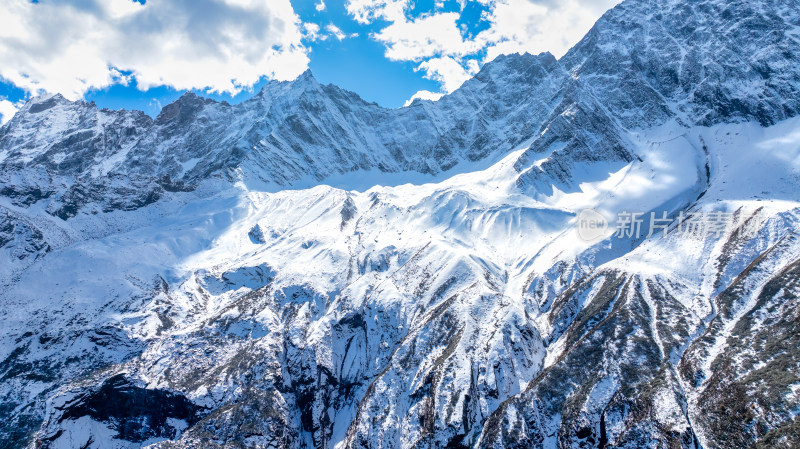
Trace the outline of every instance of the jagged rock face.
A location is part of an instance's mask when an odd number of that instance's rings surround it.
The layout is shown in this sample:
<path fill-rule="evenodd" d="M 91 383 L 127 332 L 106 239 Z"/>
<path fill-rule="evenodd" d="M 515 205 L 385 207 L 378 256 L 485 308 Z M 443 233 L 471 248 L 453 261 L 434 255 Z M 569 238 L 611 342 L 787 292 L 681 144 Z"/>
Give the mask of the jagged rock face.
<path fill-rule="evenodd" d="M 97 110 L 93 105 L 52 96 L 32 100 L 0 132 L 0 379 L 0 447 L 496 448 L 797 447 L 800 371 L 797 358 L 800 200 L 798 193 L 798 7 L 768 0 L 732 3 L 628 0 L 604 16 L 582 42 L 560 61 L 548 54 L 500 56 L 450 96 L 395 110 L 382 109 L 336 87 L 319 85 L 308 72 L 292 83 L 269 83 L 259 95 L 236 106 L 186 94 L 153 120 L 138 112 Z M 580 240 L 574 229 L 578 212 L 588 207 L 604 212 L 731 213 L 731 220 L 711 236 L 687 236 L 678 222 L 655 235 L 619 238 L 611 230 L 596 242 Z M 364 191 L 317 185 L 342 172 L 377 180 Z M 425 185 L 382 186 L 382 172 L 419 180 L 412 172 L 427 174 Z"/>
<path fill-rule="evenodd" d="M 142 160 L 134 164 L 147 168 L 143 173 L 165 171 L 174 179 L 193 181 L 216 172 L 242 170 L 253 177 L 285 186 L 306 178 L 317 182 L 333 174 L 374 169 L 385 172 L 412 171 L 433 174 L 452 168 L 460 162 L 481 160 L 512 148 L 535 134 L 566 74 L 550 54 L 501 58 L 456 92 L 439 102 L 417 102 L 409 108 L 387 110 L 365 102 L 354 94 L 330 85 L 320 85 L 308 71 L 292 83 L 270 83 L 254 98 L 236 106 L 211 102 L 188 94 L 163 110 L 154 123 L 154 128 L 134 151 Z M 526 93 L 522 96 L 508 86 Z"/>
<path fill-rule="evenodd" d="M 624 2 L 603 16 L 583 40 L 572 49 L 561 61 L 569 71 L 585 82 L 601 103 L 627 127 L 656 125 L 675 116 L 691 124 L 708 125 L 723 122 L 755 120 L 766 126 L 796 115 L 800 109 L 798 101 L 798 66 L 792 63 L 800 56 L 800 36 L 797 32 L 800 20 L 796 13 L 797 3 L 778 1 L 737 1 L 723 2 L 712 0 L 689 2 L 674 0 L 660 0 L 649 2 Z"/>
<path fill-rule="evenodd" d="M 120 148 L 133 145 L 152 124 L 152 119 L 140 111 L 120 111 L 100 110 L 93 104 L 80 101 L 72 103 L 59 95 L 55 95 L 28 102 L 9 124 L 0 131 L 0 145 L 3 149 L 3 173 L 7 176 L 16 170 L 43 168 L 60 176 L 86 174 L 88 169 L 100 161 L 116 154 Z"/>
<path fill-rule="evenodd" d="M 115 438 L 138 443 L 154 437 L 174 438 L 181 429 L 177 429 L 170 425 L 170 420 L 183 421 L 188 425 L 194 425 L 202 415 L 202 408 L 198 407 L 180 395 L 166 391 L 142 388 L 130 385 L 121 374 L 108 379 L 97 389 L 89 392 L 60 407 L 63 412 L 59 418 L 61 422 L 89 417 L 94 420 L 112 423 L 112 429 L 119 431 Z"/>
<path fill-rule="evenodd" d="M 0 192 L 15 205 L 25 207 L 41 201 L 50 203 L 49 212 L 64 219 L 72 216 L 87 203 L 101 202 L 103 197 L 101 184 L 113 184 L 103 166 L 134 145 L 152 123 L 152 119 L 138 111 L 120 111 L 98 110 L 96 105 L 80 101 L 72 103 L 59 95 L 55 95 L 28 102 L 10 122 L 0 129 Z M 131 197 L 132 191 L 121 189 Z"/>
<path fill-rule="evenodd" d="M 154 122 L 138 111 L 97 111 L 93 105 L 80 102 L 72 104 L 59 97 L 34 100 L 0 134 L 0 163 L 6 173 L 17 173 L 22 166 L 38 168 L 35 177 L 28 169 L 24 180 L 6 177 L 3 183 L 9 195 L 27 203 L 52 196 L 49 212 L 67 219 L 89 203 L 103 203 L 102 210 L 133 209 L 153 203 L 166 192 L 190 189 L 211 176 L 265 182 L 284 187 L 303 181 L 314 184 L 332 175 L 367 170 L 436 174 L 468 161 L 491 159 L 533 139 L 531 158 L 553 153 L 548 166 L 529 171 L 520 160 L 520 184 L 538 192 L 552 185 L 568 189 L 573 163 L 598 160 L 628 163 L 634 158 L 619 140 L 623 129 L 650 128 L 674 119 L 688 125 L 711 125 L 723 122 L 754 120 L 766 126 L 798 114 L 798 17 L 785 2 L 721 2 L 712 0 L 692 3 L 667 0 L 656 2 L 625 2 L 605 15 L 582 41 L 559 61 L 548 54 L 500 56 L 454 93 L 437 102 L 418 101 L 408 108 L 385 110 L 335 86 L 321 86 L 308 71 L 292 83 L 270 83 L 254 98 L 234 107 L 188 94 L 166 107 Z M 64 174 L 83 175 L 61 180 Z"/>
<path fill-rule="evenodd" d="M 536 134 L 566 74 L 552 55 L 503 57 L 452 95 L 439 102 L 418 102 L 408 108 L 389 110 L 365 102 L 356 95 L 333 86 L 321 86 L 308 71 L 293 82 L 269 83 L 256 97 L 236 106 L 200 98 L 190 92 L 165 108 L 154 121 L 140 112 L 97 110 L 93 104 L 65 101 L 61 96 L 34 98 L 0 133 L 0 166 L 6 174 L 2 181 L 7 196 L 27 205 L 45 199 L 50 213 L 66 220 L 86 206 L 95 211 L 130 210 L 153 203 L 167 192 L 190 190 L 211 176 L 288 187 L 299 182 L 316 183 L 332 175 L 357 171 L 441 173 L 463 162 L 497 157 Z"/>
<path fill-rule="evenodd" d="M 693 285 L 686 285 L 679 276 L 651 278 L 616 270 L 601 270 L 562 293 L 545 315 L 555 332 L 546 338 L 562 347 L 564 352 L 529 385 L 525 392 L 502 404 L 486 423 L 479 447 L 771 447 L 796 447 L 796 396 L 793 392 L 798 380 L 795 352 L 788 350 L 794 335 L 789 330 L 796 326 L 796 293 L 798 253 L 795 212 L 776 218 L 772 228 L 761 232 L 776 232 L 769 248 L 760 248 L 756 258 L 728 284 L 720 283 L 712 302 L 713 312 L 707 316 L 697 313 L 700 309 L 691 302 Z M 748 244 L 731 234 L 709 261 L 717 268 L 730 258 L 743 257 L 734 247 Z M 566 316 L 572 316 L 565 330 L 556 325 Z"/>
<path fill-rule="evenodd" d="M 755 120 L 765 126 L 797 115 L 800 110 L 800 67 L 795 63 L 800 57 L 800 18 L 791 5 L 780 1 L 740 2 L 659 0 L 651 2 L 624 2 L 604 15 L 586 36 L 558 62 L 571 78 L 563 83 L 565 94 L 542 127 L 543 133 L 518 163 L 519 184 L 534 192 L 546 191 L 554 186 L 566 191 L 577 187 L 570 182 L 575 162 L 593 160 L 629 162 L 635 158 L 620 139 L 624 129 L 644 129 L 675 120 L 688 126 Z M 553 154 L 545 165 L 526 170 L 528 161 L 540 158 L 542 154 Z"/>
<path fill-rule="evenodd" d="M 48 252 L 50 248 L 46 242 L 42 233 L 32 223 L 27 223 L 23 217 L 14 214 L 6 210 L 3 210 L 3 215 L 0 215 L 0 248 L 10 251 L 10 258 L 23 259 L 33 256 L 34 258 L 42 256 Z"/>

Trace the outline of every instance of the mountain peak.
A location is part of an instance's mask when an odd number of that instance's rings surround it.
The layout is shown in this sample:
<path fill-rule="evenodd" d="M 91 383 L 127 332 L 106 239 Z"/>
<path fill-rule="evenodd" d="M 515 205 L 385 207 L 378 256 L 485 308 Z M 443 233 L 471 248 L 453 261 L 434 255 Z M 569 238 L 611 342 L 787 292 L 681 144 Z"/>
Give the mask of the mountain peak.
<path fill-rule="evenodd" d="M 33 97 L 23 106 L 22 110 L 32 113 L 38 113 L 52 108 L 59 105 L 74 103 L 69 100 L 59 93 L 54 94 L 44 94 Z"/>
<path fill-rule="evenodd" d="M 311 69 L 306 69 L 304 72 L 291 82 L 292 88 L 300 88 L 304 89 L 309 88 L 317 88 L 321 85 L 312 73 Z"/>
<path fill-rule="evenodd" d="M 316 80 L 310 68 L 307 68 L 304 72 L 299 75 L 295 80 L 295 82 L 302 81 L 316 81 Z"/>
<path fill-rule="evenodd" d="M 58 93 L 46 93 L 40 95 L 34 96 L 29 99 L 29 103 L 36 104 L 51 100 L 62 101 L 60 100 L 68 101 L 62 94 Z"/>
<path fill-rule="evenodd" d="M 506 84 L 515 80 L 530 82 L 543 77 L 550 73 L 560 70 L 560 65 L 558 60 L 549 52 L 544 52 L 536 55 L 525 52 L 526 53 L 518 53 L 498 55 L 495 59 L 485 64 L 475 76 L 474 79 L 484 83 L 493 83 Z M 465 85 L 471 82 L 473 80 L 468 80 Z"/>
<path fill-rule="evenodd" d="M 218 102 L 212 99 L 201 97 L 190 91 L 186 91 L 183 95 L 173 102 L 163 107 L 161 111 L 156 118 L 156 122 L 161 123 L 172 120 L 177 117 L 182 121 L 188 120 L 205 107 L 211 104 L 218 104 Z"/>

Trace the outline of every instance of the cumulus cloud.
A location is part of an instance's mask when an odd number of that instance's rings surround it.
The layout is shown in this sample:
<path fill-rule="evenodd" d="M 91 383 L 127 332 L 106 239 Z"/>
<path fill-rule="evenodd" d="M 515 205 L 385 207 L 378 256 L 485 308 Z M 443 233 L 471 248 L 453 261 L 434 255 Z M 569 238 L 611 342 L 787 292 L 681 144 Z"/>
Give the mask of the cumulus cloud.
<path fill-rule="evenodd" d="M 568 0 L 562 1 L 504 0 L 495 2 L 486 19 L 492 24 L 489 29 L 482 32 L 476 38 L 487 51 L 486 60 L 491 60 L 500 54 L 505 54 L 527 52 L 535 54 L 548 51 L 558 57 L 562 56 L 579 41 L 605 11 L 616 5 L 621 0 Z"/>
<path fill-rule="evenodd" d="M 308 67 L 307 49 L 301 44 L 304 35 L 301 23 L 288 0 L 152 0 L 142 4 L 128 0 L 85 0 L 78 2 L 63 0 L 40 0 L 37 4 L 26 0 L 3 0 L 0 4 L 0 77 L 32 93 L 59 92 L 71 98 L 81 97 L 85 91 L 134 80 L 141 89 L 164 85 L 180 89 L 208 89 L 212 91 L 235 93 L 255 84 L 262 76 L 282 80 L 293 79 Z"/>
<path fill-rule="evenodd" d="M 450 93 L 459 88 L 463 83 L 474 75 L 476 68 L 475 63 L 469 68 L 473 71 L 466 70 L 463 65 L 451 57 L 442 57 L 427 60 L 421 63 L 417 69 L 425 72 L 425 77 L 441 83 L 444 93 Z"/>
<path fill-rule="evenodd" d="M 319 0 L 319 1 L 315 6 L 316 11 L 320 12 L 325 10 L 326 9 L 326 5 L 324 2 L 324 0 Z"/>
<path fill-rule="evenodd" d="M 500 54 L 529 52 L 534 54 L 549 51 L 557 57 L 563 56 L 590 28 L 605 11 L 617 4 L 619 0 L 459 0 L 460 10 L 441 12 L 444 2 L 436 2 L 436 10 L 412 16 L 409 2 L 405 0 L 349 0 L 346 10 L 360 23 L 376 23 L 380 20 L 389 23 L 371 36 L 385 45 L 385 56 L 392 60 L 420 62 L 418 70 L 425 71 L 426 77 L 441 82 L 443 93 L 448 93 L 477 71 L 477 66 L 493 59 Z M 480 20 L 484 25 L 478 32 L 471 32 L 464 22 L 464 12 L 469 2 L 483 10 Z"/>
<path fill-rule="evenodd" d="M 11 102 L 5 99 L 0 99 L 0 125 L 7 123 L 14 115 L 18 110 L 20 105 Z"/>
<path fill-rule="evenodd" d="M 480 49 L 476 42 L 465 40 L 457 24 L 459 13 L 440 13 L 409 20 L 404 20 L 395 22 L 375 34 L 374 38 L 386 46 L 386 57 L 393 60 L 413 61 L 438 55 L 461 56 L 475 52 Z"/>
<path fill-rule="evenodd" d="M 324 39 L 324 36 L 320 34 L 320 25 L 313 23 L 309 22 L 303 24 L 304 38 L 310 41 L 314 41 Z"/>
<path fill-rule="evenodd" d="M 443 93 L 437 93 L 431 92 L 427 90 L 420 90 L 411 97 L 410 99 L 405 102 L 404 107 L 408 106 L 413 103 L 414 100 L 418 99 L 423 100 L 427 100 L 436 101 L 444 95 Z"/>

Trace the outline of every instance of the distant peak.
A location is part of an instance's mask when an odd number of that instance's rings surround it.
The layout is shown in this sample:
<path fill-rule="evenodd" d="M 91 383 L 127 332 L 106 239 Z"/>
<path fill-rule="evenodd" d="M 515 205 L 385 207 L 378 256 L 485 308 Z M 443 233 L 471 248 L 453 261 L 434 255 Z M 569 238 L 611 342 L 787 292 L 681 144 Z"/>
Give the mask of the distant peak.
<path fill-rule="evenodd" d="M 307 69 L 293 81 L 293 84 L 305 85 L 308 84 L 316 85 L 319 84 L 318 82 L 312 73 L 311 69 Z"/>
<path fill-rule="evenodd" d="M 293 80 L 285 81 L 271 80 L 262 86 L 258 93 L 253 97 L 261 100 L 258 101 L 263 101 L 283 94 L 288 91 L 293 91 L 304 90 L 310 87 L 318 87 L 320 84 L 313 75 L 310 69 L 307 69 Z"/>
<path fill-rule="evenodd" d="M 28 104 L 33 105 L 48 103 L 53 105 L 63 103 L 68 103 L 72 102 L 59 93 L 47 93 L 31 97 L 27 102 Z"/>
<path fill-rule="evenodd" d="M 51 94 L 53 93 L 46 93 L 36 96 L 35 96 L 30 99 L 30 103 L 37 104 L 49 101 L 67 101 L 63 95 L 59 93 Z"/>
<path fill-rule="evenodd" d="M 178 104 L 185 105 L 193 105 L 191 104 L 201 105 L 219 103 L 218 101 L 210 98 L 200 96 L 195 93 L 191 91 L 187 91 L 181 95 L 178 99 L 173 102 Z"/>
<path fill-rule="evenodd" d="M 551 53 L 546 51 L 535 55 L 527 52 L 521 53 L 502 54 L 497 56 L 495 59 L 487 64 L 507 65 L 526 64 L 531 64 L 536 63 L 543 64 L 556 62 L 557 58 Z"/>
<path fill-rule="evenodd" d="M 518 53 L 498 55 L 495 59 L 485 64 L 474 78 L 485 82 L 502 78 L 507 78 L 513 74 L 530 74 L 531 70 L 539 76 L 543 76 L 558 69 L 559 63 L 556 57 L 548 51 L 534 55 L 526 52 L 524 53 Z"/>
<path fill-rule="evenodd" d="M 209 104 L 216 104 L 216 100 L 201 97 L 190 91 L 188 91 L 183 94 L 175 101 L 163 107 L 161 111 L 156 118 L 156 121 L 161 123 L 178 118 L 187 119 L 194 116 L 195 114 Z"/>
<path fill-rule="evenodd" d="M 61 104 L 70 104 L 71 102 L 59 93 L 51 94 L 46 94 L 40 95 L 30 98 L 23 109 L 31 113 L 36 113 L 47 110 Z"/>

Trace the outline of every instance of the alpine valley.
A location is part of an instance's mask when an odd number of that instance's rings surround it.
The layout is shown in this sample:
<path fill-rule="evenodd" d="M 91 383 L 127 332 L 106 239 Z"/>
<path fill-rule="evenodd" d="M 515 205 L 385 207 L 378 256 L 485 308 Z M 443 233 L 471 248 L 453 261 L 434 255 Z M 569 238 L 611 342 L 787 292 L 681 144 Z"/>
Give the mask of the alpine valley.
<path fill-rule="evenodd" d="M 51 95 L 31 98 L 0 133 L 0 448 L 283 448 L 287 449 L 626 448 L 799 448 L 800 436 L 800 0 L 626 0 L 606 14 L 566 56 L 520 54 L 497 57 L 459 89 L 435 102 L 419 100 L 404 108 L 387 110 L 305 73 L 292 82 L 270 82 L 254 97 L 235 106 L 186 94 L 153 119 L 139 111 L 98 109 L 94 104 Z M 614 218 L 624 211 L 679 217 L 690 213 L 731 217 L 712 234 L 687 235 L 680 220 L 652 234 L 616 236 Z M 578 215 L 586 208 L 608 218 L 611 226 L 594 242 L 579 238 Z"/>

